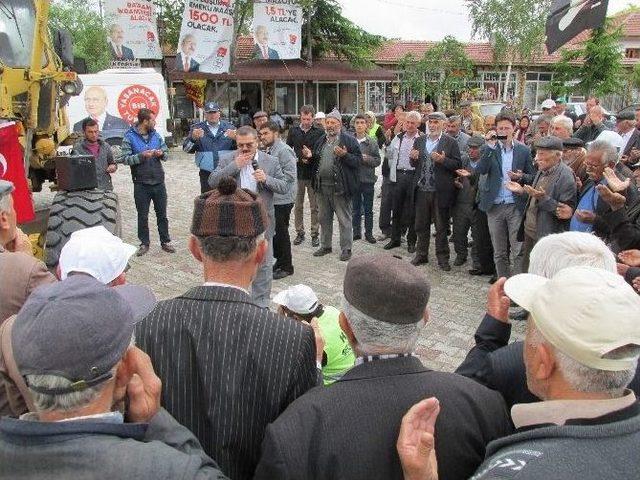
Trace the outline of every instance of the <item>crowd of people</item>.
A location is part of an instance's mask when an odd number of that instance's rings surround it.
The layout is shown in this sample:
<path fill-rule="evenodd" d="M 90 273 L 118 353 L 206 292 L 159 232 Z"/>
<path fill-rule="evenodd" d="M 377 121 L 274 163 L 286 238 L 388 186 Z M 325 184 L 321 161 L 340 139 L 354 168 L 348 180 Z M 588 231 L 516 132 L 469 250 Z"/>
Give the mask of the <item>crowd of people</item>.
<path fill-rule="evenodd" d="M 283 479 L 322 478 L 489 479 L 494 478 L 623 479 L 640 477 L 640 462 L 633 453 L 640 438 L 640 381 L 636 372 L 640 348 L 640 205 L 634 171 L 640 157 L 640 109 L 634 120 L 618 119 L 615 136 L 601 121 L 597 100 L 575 133 L 574 121 L 554 110 L 544 134 L 536 130 L 543 120 L 528 123 L 507 108 L 488 123 L 464 103 L 459 112 L 438 112 L 430 104 L 405 113 L 399 105 L 380 125 L 370 113 L 355 116 L 351 135 L 335 109 L 320 124 L 312 107 L 302 107 L 300 123 L 282 140 L 279 126 L 257 114 L 255 125 L 236 129 L 223 122 L 216 102 L 205 104 L 206 120 L 194 126 L 183 146 L 200 168 L 201 194 L 195 197 L 187 247 L 202 271 L 202 284 L 158 303 L 150 289 L 126 281 L 130 258 L 149 251 L 148 210 L 153 200 L 163 250 L 174 250 L 167 233 L 163 162 L 170 154 L 153 129 L 154 112 L 141 110 L 116 162 L 131 166 L 141 246 L 128 245 L 101 226 L 75 231 L 64 247 L 54 273 L 33 257 L 29 240 L 16 225 L 11 182 L 0 183 L 0 478 L 182 478 Z M 415 354 L 419 336 L 429 336 L 431 287 L 427 272 L 432 222 L 435 226 L 435 257 L 441 270 L 449 271 L 451 235 L 458 266 L 472 258 L 473 274 L 496 274 L 487 296 L 486 312 L 475 333 L 473 346 L 454 373 L 429 370 Z M 308 285 L 294 285 L 271 298 L 271 282 L 293 272 L 291 245 L 304 243 L 303 204 L 307 195 L 312 212 L 311 239 L 317 257 L 332 254 L 334 213 L 339 225 L 340 260 L 347 261 L 340 306 L 325 305 Z M 354 240 L 374 243 L 372 207 L 378 165 L 383 174 L 380 231 L 387 242 L 379 252 L 350 257 Z M 525 340 L 511 342 L 511 305 L 518 305 L 526 322 Z M 87 150 L 100 152 L 99 140 L 85 121 Z M 392 253 L 404 240 L 415 255 L 409 263 Z M 297 236 L 290 242 L 288 224 L 293 209 Z M 106 155 L 98 168 L 115 169 Z"/>

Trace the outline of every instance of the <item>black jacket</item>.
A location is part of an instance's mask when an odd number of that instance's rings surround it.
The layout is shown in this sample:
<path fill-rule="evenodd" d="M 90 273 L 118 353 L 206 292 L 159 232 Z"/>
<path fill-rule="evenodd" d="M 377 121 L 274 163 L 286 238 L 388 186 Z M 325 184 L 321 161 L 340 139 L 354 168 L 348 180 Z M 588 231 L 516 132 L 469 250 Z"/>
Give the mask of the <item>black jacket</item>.
<path fill-rule="evenodd" d="M 524 343 L 520 340 L 509 344 L 511 325 L 499 321 L 487 313 L 475 333 L 476 345 L 470 350 L 462 364 L 456 369 L 456 373 L 471 378 L 484 385 L 501 393 L 509 410 L 515 404 L 536 402 L 541 400 L 528 390 L 526 379 L 526 370 L 523 358 Z M 628 387 L 638 395 L 640 391 L 640 377 L 637 371 L 635 376 Z"/>
<path fill-rule="evenodd" d="M 260 445 L 267 425 L 278 417 L 292 401 L 316 384 L 315 343 L 312 328 L 257 307 L 247 293 L 234 288 L 210 286 L 200 286 L 192 289 L 179 297 L 161 302 L 136 328 L 136 337 L 141 347 L 150 357 L 155 370 L 162 381 L 162 405 L 183 425 L 193 432 L 207 454 L 214 458 L 228 477 L 235 480 L 252 478 L 260 453 Z"/>
<path fill-rule="evenodd" d="M 610 211 L 603 215 L 602 219 L 608 225 L 609 231 L 609 240 L 612 245 L 612 249 L 616 252 L 631 249 L 640 249 L 640 201 L 629 207 L 624 207 L 615 211 Z"/>
<path fill-rule="evenodd" d="M 443 133 L 435 149 L 438 152 L 444 152 L 446 157 L 442 164 L 434 162 L 434 166 L 433 170 L 438 201 L 439 208 L 452 207 L 455 203 L 458 189 L 455 186 L 454 182 L 457 177 L 455 170 L 462 168 L 461 156 L 458 143 L 455 139 L 448 135 Z M 418 159 L 410 161 L 417 171 L 413 178 L 416 185 L 421 176 L 422 166 L 427 159 L 426 142 L 428 136 L 420 136 L 415 142 L 414 147 L 419 153 Z"/>
<path fill-rule="evenodd" d="M 359 169 L 362 162 L 362 154 L 357 140 L 350 134 L 343 132 L 339 134 L 338 145 L 346 147 L 348 153 L 342 157 L 336 157 L 334 170 L 336 190 L 337 193 L 341 193 L 348 197 L 352 197 L 355 193 L 359 191 Z M 318 159 L 313 165 L 313 185 L 316 190 L 318 187 L 318 173 L 322 149 L 326 141 L 326 135 L 323 135 L 315 145 L 312 150 L 313 156 Z"/>
<path fill-rule="evenodd" d="M 303 162 L 302 147 L 307 146 L 313 153 L 315 144 L 325 135 L 324 130 L 319 127 L 312 125 L 311 129 L 305 132 L 298 126 L 292 127 L 289 131 L 286 143 L 293 148 L 297 158 L 297 179 L 310 180 L 313 178 L 313 173 L 319 162 L 319 158 L 314 155 L 307 163 Z"/>
<path fill-rule="evenodd" d="M 308 479 L 391 480 L 404 478 L 396 449 L 396 443 L 401 419 L 408 409 L 420 400 L 433 396 L 437 397 L 442 408 L 436 424 L 436 447 L 440 480 L 468 479 L 483 460 L 486 443 L 511 433 L 512 427 L 502 399 L 497 393 L 455 374 L 431 371 L 423 366 L 417 357 L 404 357 L 366 362 L 353 368 L 330 387 L 315 388 L 295 401 L 267 430 L 263 444 L 261 460 L 256 471 L 256 479 Z"/>

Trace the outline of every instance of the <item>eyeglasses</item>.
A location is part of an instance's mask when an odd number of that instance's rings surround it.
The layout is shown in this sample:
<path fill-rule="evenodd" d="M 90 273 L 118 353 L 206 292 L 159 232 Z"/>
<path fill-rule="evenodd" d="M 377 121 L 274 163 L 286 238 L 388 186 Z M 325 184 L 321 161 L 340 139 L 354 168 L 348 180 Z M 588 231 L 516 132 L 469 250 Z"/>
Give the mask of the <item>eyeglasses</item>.
<path fill-rule="evenodd" d="M 238 148 L 242 148 L 246 147 L 249 148 L 254 146 L 255 144 L 255 142 L 253 140 L 252 142 L 244 143 L 239 143 L 237 142 L 236 144 Z"/>

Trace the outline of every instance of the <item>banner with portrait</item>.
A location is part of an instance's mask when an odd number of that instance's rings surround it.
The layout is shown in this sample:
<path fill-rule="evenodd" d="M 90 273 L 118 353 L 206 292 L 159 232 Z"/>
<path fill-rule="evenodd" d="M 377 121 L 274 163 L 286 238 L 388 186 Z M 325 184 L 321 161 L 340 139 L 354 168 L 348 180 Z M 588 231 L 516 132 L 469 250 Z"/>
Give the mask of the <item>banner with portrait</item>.
<path fill-rule="evenodd" d="M 230 62 L 230 53 L 234 32 L 234 23 L 233 12 L 235 0 L 187 0 L 185 4 L 175 65 L 175 69 L 187 72 L 224 73 L 229 72 Z"/>
<path fill-rule="evenodd" d="M 301 55 L 301 29 L 303 21 L 303 8 L 294 0 L 254 0 L 253 35 L 254 41 L 253 58 L 269 60 L 286 59 L 298 59 Z"/>
<path fill-rule="evenodd" d="M 136 59 L 162 59 L 162 53 L 159 45 L 155 9 L 153 2 L 148 0 L 110 0 L 104 3 L 104 11 L 108 37 L 107 40 L 113 62 L 132 62 Z"/>

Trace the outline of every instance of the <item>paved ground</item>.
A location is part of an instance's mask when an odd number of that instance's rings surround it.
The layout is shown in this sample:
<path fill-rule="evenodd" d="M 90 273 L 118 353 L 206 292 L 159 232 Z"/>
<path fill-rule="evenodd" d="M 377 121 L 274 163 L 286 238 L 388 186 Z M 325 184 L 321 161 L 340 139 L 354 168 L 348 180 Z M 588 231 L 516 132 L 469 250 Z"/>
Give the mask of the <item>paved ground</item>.
<path fill-rule="evenodd" d="M 130 282 L 149 285 L 160 299 L 173 297 L 202 282 L 200 266 L 191 256 L 187 248 L 187 242 L 192 213 L 193 199 L 199 192 L 198 172 L 193 162 L 193 157 L 176 149 L 172 152 L 171 159 L 165 164 L 169 199 L 168 214 L 172 238 L 177 249 L 177 254 L 167 254 L 160 249 L 154 215 L 150 215 L 150 224 L 152 243 L 150 253 L 140 258 L 134 257 L 128 276 Z M 488 288 L 487 277 L 471 277 L 467 272 L 469 265 L 454 267 L 450 273 L 442 272 L 433 264 L 424 265 L 432 285 L 430 305 L 431 321 L 426 327 L 420 340 L 418 352 L 425 364 L 434 369 L 453 370 L 465 356 L 473 341 L 473 334 L 482 317 Z M 273 283 L 273 294 L 292 285 L 304 282 L 314 289 L 323 303 L 339 306 L 341 300 L 342 282 L 346 264 L 338 260 L 336 253 L 320 258 L 312 257 L 313 248 L 307 235 L 307 242 L 293 248 L 295 275 Z M 136 212 L 133 203 L 133 190 L 128 167 L 121 167 L 113 177 L 115 188 L 120 197 L 123 225 L 123 239 L 128 242 L 138 246 L 136 231 Z M 356 241 L 353 248 L 354 255 L 378 251 L 382 251 L 382 244 L 371 245 L 362 241 Z M 393 251 L 409 260 L 410 256 L 404 247 Z M 516 325 L 516 338 L 522 334 L 522 325 Z M 376 227 L 379 198 L 374 205 Z M 308 217 L 305 223 L 309 227 Z M 333 228 L 337 235 L 337 226 Z"/>

